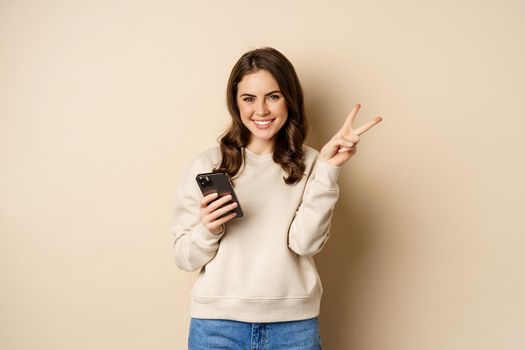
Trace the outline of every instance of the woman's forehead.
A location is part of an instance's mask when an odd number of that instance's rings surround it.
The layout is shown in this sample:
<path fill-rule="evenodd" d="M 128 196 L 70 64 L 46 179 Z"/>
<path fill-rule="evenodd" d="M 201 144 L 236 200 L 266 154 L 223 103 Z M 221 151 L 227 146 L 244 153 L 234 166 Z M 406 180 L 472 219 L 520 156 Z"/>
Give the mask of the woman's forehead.
<path fill-rule="evenodd" d="M 280 90 L 277 82 L 270 72 L 266 70 L 258 70 L 258 71 L 245 75 L 241 80 L 238 85 L 238 93 L 241 94 L 245 93 L 254 94 L 259 94 L 263 95 L 271 91 Z"/>

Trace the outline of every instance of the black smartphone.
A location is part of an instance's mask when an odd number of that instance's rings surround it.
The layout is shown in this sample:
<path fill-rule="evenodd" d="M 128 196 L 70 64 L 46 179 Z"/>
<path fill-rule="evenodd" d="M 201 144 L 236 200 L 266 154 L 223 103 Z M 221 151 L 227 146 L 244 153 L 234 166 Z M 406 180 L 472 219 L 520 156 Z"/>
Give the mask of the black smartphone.
<path fill-rule="evenodd" d="M 234 191 L 233 186 L 229 177 L 226 173 L 220 172 L 213 172 L 211 173 L 204 173 L 196 175 L 196 180 L 199 187 L 204 197 L 205 196 L 212 193 L 218 192 L 218 198 L 226 195 L 231 194 L 232 198 L 232 202 L 235 201 L 239 205 L 231 212 L 236 212 L 236 218 L 242 217 L 243 214 L 240 203 Z"/>

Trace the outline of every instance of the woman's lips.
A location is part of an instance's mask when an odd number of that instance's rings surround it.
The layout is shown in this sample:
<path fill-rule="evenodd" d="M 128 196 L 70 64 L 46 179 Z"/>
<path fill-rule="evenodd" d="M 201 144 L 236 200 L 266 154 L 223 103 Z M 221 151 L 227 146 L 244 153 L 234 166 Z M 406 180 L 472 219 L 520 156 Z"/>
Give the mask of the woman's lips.
<path fill-rule="evenodd" d="M 266 129 L 270 127 L 275 119 L 270 119 L 266 120 L 252 120 L 256 126 L 257 128 L 262 129 Z"/>

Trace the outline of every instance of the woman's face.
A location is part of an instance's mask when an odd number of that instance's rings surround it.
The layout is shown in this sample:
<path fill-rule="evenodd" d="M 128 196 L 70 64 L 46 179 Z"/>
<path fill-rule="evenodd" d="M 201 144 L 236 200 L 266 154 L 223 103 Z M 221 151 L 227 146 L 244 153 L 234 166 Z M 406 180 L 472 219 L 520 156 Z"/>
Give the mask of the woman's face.
<path fill-rule="evenodd" d="M 250 144 L 249 145 L 257 150 L 266 150 L 274 145 L 276 135 L 286 122 L 288 115 L 286 102 L 283 95 L 280 91 L 278 84 L 270 72 L 266 70 L 259 70 L 255 72 L 245 75 L 238 85 L 237 102 L 242 122 L 251 132 Z"/>

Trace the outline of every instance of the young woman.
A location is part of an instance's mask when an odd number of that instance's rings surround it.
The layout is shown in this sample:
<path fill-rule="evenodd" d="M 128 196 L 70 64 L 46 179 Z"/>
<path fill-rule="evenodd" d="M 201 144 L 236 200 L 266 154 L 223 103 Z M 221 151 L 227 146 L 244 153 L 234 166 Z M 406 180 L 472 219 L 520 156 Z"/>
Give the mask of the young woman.
<path fill-rule="evenodd" d="M 303 143 L 308 131 L 304 110 L 302 89 L 294 68 L 285 56 L 273 48 L 266 47 L 246 52 L 234 66 L 227 85 L 227 107 L 232 118 L 230 125 L 219 140 L 219 145 L 206 150 L 195 157 L 184 174 L 176 191 L 173 231 L 175 238 L 174 251 L 177 267 L 189 271 L 201 269 L 192 291 L 190 328 L 188 344 L 190 349 L 320 349 L 318 317 L 322 291 L 321 283 L 313 258 L 323 247 L 328 239 L 332 212 L 339 195 L 338 178 L 343 164 L 355 154 L 360 135 L 382 120 L 378 117 L 354 131 L 351 125 L 360 107 L 356 105 L 341 128 L 319 152 Z M 229 213 L 239 205 L 229 196 L 220 197 L 215 193 L 203 197 L 195 180 L 197 173 L 224 172 L 230 176 L 244 214 L 242 218 L 235 218 L 236 213 Z"/>

